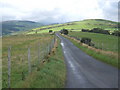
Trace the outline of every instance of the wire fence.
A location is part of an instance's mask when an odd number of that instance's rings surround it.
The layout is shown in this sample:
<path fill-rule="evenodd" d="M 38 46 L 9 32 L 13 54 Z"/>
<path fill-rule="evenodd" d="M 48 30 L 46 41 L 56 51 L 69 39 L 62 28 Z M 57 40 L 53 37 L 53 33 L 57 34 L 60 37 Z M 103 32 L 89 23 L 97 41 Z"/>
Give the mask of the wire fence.
<path fill-rule="evenodd" d="M 37 45 L 33 46 L 29 46 L 25 48 L 16 48 L 9 46 L 8 49 L 8 53 L 7 57 L 8 55 L 7 59 L 8 58 L 7 62 L 2 63 L 7 65 L 7 68 L 6 66 L 2 66 L 5 68 L 1 71 L 3 71 L 2 74 L 3 75 L 2 78 L 2 87 L 6 88 L 10 88 L 16 84 L 18 80 L 19 81 L 24 81 L 30 73 L 31 73 L 39 66 L 42 61 L 43 60 L 47 57 L 45 56 L 49 56 L 47 55 L 50 54 L 51 51 L 54 46 L 56 38 L 55 40 L 55 36 L 50 42 L 51 43 L 48 43 L 45 45 L 44 46 L 39 43 Z"/>

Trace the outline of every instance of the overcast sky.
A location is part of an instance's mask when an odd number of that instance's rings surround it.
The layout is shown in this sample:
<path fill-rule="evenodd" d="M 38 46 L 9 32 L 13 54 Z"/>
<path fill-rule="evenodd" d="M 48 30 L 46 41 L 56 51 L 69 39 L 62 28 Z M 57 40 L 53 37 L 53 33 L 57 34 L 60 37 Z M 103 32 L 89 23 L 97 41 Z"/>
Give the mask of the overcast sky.
<path fill-rule="evenodd" d="M 114 21 L 118 21 L 118 1 L 120 0 L 1 0 L 0 3 L 0 17 L 2 17 L 1 21 L 12 20 L 27 20 L 43 22 L 56 23 L 66 22 L 73 21 L 77 21 L 85 19 L 97 19 L 97 18 L 110 20 Z"/>

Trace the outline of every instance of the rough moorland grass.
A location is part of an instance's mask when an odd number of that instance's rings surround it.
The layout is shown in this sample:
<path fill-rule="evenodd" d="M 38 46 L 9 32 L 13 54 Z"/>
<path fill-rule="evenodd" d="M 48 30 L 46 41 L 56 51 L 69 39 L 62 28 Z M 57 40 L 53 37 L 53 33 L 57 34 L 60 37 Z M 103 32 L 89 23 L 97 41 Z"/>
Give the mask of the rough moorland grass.
<path fill-rule="evenodd" d="M 3 87 L 7 87 L 8 86 L 7 84 L 8 78 L 7 74 L 8 70 L 7 66 L 8 68 L 7 54 L 8 50 L 7 52 L 9 46 L 11 46 L 11 87 L 13 87 L 20 81 L 22 81 L 22 75 L 23 77 L 22 73 L 24 73 L 24 76 L 25 78 L 28 74 L 28 59 L 27 55 L 28 51 L 28 47 L 30 47 L 31 51 L 31 60 L 32 70 L 34 70 L 34 66 L 38 64 L 38 53 L 37 55 L 38 49 L 38 43 L 40 43 L 40 45 L 41 57 L 39 58 L 43 58 L 44 54 L 45 50 L 46 52 L 46 47 L 51 40 L 52 40 L 53 36 L 46 34 L 38 34 L 40 35 L 36 34 L 38 35 L 21 35 L 11 36 L 3 37 L 2 42 L 2 72 L 3 70 L 2 75 L 3 84 L 2 82 Z"/>
<path fill-rule="evenodd" d="M 34 34 L 32 35 L 19 35 L 13 36 L 3 37 L 2 58 L 2 72 L 3 70 L 2 77 L 2 82 L 3 88 L 7 88 L 8 75 L 7 74 L 8 71 L 7 52 L 8 47 L 11 46 L 11 88 L 49 88 L 55 88 L 60 87 L 58 88 L 64 87 L 65 77 L 65 66 L 61 49 L 61 48 L 59 45 L 56 51 L 55 55 L 50 56 L 49 61 L 48 58 L 43 58 L 45 55 L 46 57 L 45 53 L 47 49 L 46 47 L 53 38 L 53 36 L 48 34 Z M 28 59 L 27 55 L 28 51 L 28 47 L 30 47 L 31 53 L 31 66 L 32 70 L 31 74 L 28 74 Z M 40 59 L 41 61 L 39 63 L 38 56 L 38 43 L 40 43 Z M 43 64 L 43 60 L 45 61 Z"/>
<path fill-rule="evenodd" d="M 3 70 L 2 75 L 2 81 L 3 79 L 2 83 L 3 87 L 4 88 L 8 86 L 7 84 L 8 78 L 7 73 L 8 71 L 7 66 L 8 68 L 7 55 L 7 51 L 9 46 L 11 46 L 11 87 L 14 87 L 17 83 L 18 85 L 18 81 L 22 81 L 22 71 L 24 74 L 26 78 L 26 75 L 28 75 L 28 69 L 27 52 L 28 46 L 32 47 L 31 50 L 31 59 L 32 65 L 36 64 L 38 60 L 37 61 L 37 56 L 35 52 L 37 52 L 37 48 L 34 48 L 39 44 L 37 43 L 41 42 L 41 49 L 42 47 L 42 46 L 46 46 L 48 42 L 52 39 L 52 36 L 48 36 L 41 34 L 42 35 L 38 34 L 40 35 L 23 35 L 11 36 L 3 37 L 2 42 L 2 72 Z"/>
<path fill-rule="evenodd" d="M 118 64 L 118 58 L 117 58 L 110 56 L 109 56 L 105 54 L 103 54 L 99 52 L 97 52 L 88 48 L 81 45 L 77 42 L 72 39 L 68 38 L 72 43 L 86 53 L 94 58 L 96 58 L 96 59 L 111 65 L 115 67 L 120 68 L 120 66 Z"/>
<path fill-rule="evenodd" d="M 15 87 L 31 88 L 64 88 L 66 75 L 66 71 L 65 64 L 63 58 L 62 50 L 60 44 L 58 44 L 58 45 L 54 52 L 56 53 L 52 53 L 47 60 L 47 61 L 43 63 L 42 61 L 39 66 L 36 69 L 36 70 L 29 75 L 23 83 L 23 81 L 16 85 Z"/>

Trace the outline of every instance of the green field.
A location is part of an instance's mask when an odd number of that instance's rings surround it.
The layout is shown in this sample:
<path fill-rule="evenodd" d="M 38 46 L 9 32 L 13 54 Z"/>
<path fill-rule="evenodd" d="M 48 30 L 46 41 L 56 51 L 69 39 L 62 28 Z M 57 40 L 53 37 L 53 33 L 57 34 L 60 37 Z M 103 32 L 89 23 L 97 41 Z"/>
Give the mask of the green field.
<path fill-rule="evenodd" d="M 69 36 L 73 36 L 79 38 L 86 37 L 91 38 L 93 43 L 94 43 L 97 48 L 101 49 L 106 52 L 110 51 L 110 53 L 104 54 L 106 53 L 97 52 L 81 45 L 75 41 L 71 40 L 75 45 L 88 54 L 93 57 L 104 62 L 112 65 L 116 67 L 118 67 L 118 58 L 116 54 L 118 53 L 118 37 L 110 35 L 101 34 L 85 32 L 81 32 L 81 29 L 86 29 L 101 28 L 113 32 L 114 30 L 118 30 L 118 28 L 116 28 L 118 23 L 106 20 L 98 19 L 87 19 L 89 20 L 78 21 L 61 24 L 48 25 L 37 28 L 23 32 L 22 31 L 17 33 L 12 33 L 12 35 L 4 36 L 2 39 L 2 78 L 2 82 L 3 88 L 7 88 L 8 86 L 8 47 L 11 47 L 11 87 L 14 88 L 63 88 L 65 84 L 66 74 L 66 70 L 64 60 L 60 43 L 59 39 L 57 39 L 57 43 L 58 45 L 54 53 L 48 56 L 48 49 L 49 51 L 48 45 L 50 44 L 54 37 L 54 35 L 52 35 L 48 34 L 49 30 L 58 31 L 59 31 L 64 28 L 69 30 Z M 28 48 L 30 48 L 31 58 L 31 73 L 28 73 Z M 38 56 L 38 51 L 40 48 L 40 59 Z"/>
<path fill-rule="evenodd" d="M 101 34 L 85 32 L 81 32 L 82 29 L 88 29 L 90 30 L 94 28 L 100 28 L 105 30 L 109 30 L 111 34 L 114 30 L 118 30 L 117 25 L 118 27 L 118 23 L 116 22 L 111 21 L 107 20 L 99 19 L 88 19 L 81 21 L 67 22 L 69 23 L 59 24 L 43 26 L 39 28 L 34 29 L 28 32 L 25 32 L 25 34 L 34 34 L 37 30 L 37 33 L 47 33 L 50 31 L 48 30 L 59 31 L 64 28 L 69 30 L 69 35 L 72 36 L 79 38 L 86 37 L 91 38 L 93 43 L 94 43 L 96 48 L 101 49 L 108 52 L 107 53 L 105 56 L 102 52 L 102 54 L 96 54 L 96 52 L 89 50 L 85 48 L 84 48 L 85 50 L 84 51 L 88 53 L 90 55 L 97 59 L 101 60 L 110 64 L 114 66 L 117 66 L 118 62 L 117 60 L 118 56 L 118 39 L 119 41 L 118 37 L 110 35 Z"/>
<path fill-rule="evenodd" d="M 86 38 L 91 38 L 92 42 L 96 45 L 95 46 L 101 49 L 102 47 L 103 50 L 116 52 L 117 54 L 118 50 L 118 37 L 110 35 L 101 34 L 95 33 L 83 32 L 79 31 L 81 32 L 69 32 L 69 36 L 73 36 L 79 38 L 88 37 Z"/>
<path fill-rule="evenodd" d="M 34 34 L 32 35 L 21 35 L 9 36 L 3 37 L 2 42 L 2 80 L 2 86 L 3 88 L 7 88 L 8 86 L 8 61 L 7 57 L 8 53 L 8 47 L 11 46 L 11 87 L 14 88 L 48 88 L 57 88 L 64 87 L 65 77 L 65 73 L 66 71 L 62 53 L 60 45 L 58 47 L 55 55 L 52 55 L 48 58 L 47 59 L 48 53 L 48 46 L 53 38 L 53 35 L 45 34 Z M 30 47 L 31 59 L 31 73 L 28 73 L 28 47 Z M 38 60 L 38 48 L 40 48 L 40 57 Z M 42 62 L 45 61 L 44 63 Z"/>
<path fill-rule="evenodd" d="M 89 19 L 81 21 L 77 21 L 61 24 L 57 24 L 51 25 L 43 26 L 39 28 L 32 29 L 32 30 L 25 32 L 25 34 L 34 34 L 37 29 L 38 33 L 45 33 L 49 31 L 49 30 L 58 31 L 59 31 L 64 28 L 67 29 L 69 29 L 71 31 L 81 31 L 81 29 L 86 29 L 101 28 L 106 30 L 110 30 L 110 32 L 113 32 L 114 30 L 118 30 L 117 25 L 119 24 L 117 22 L 109 21 L 110 20 L 95 19 Z"/>

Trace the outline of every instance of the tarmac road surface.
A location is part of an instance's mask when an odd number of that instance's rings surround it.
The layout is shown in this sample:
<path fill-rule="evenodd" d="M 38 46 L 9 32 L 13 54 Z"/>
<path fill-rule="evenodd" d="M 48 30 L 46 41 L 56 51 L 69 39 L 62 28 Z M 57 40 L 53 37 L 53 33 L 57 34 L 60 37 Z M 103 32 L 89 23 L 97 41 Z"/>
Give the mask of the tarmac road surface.
<path fill-rule="evenodd" d="M 67 73 L 66 88 L 118 88 L 118 69 L 111 66 L 95 59 L 85 53 L 75 46 L 67 39 L 63 37 L 57 33 L 56 35 L 61 39 L 61 44 L 63 51 L 66 65 L 67 69 Z"/>

